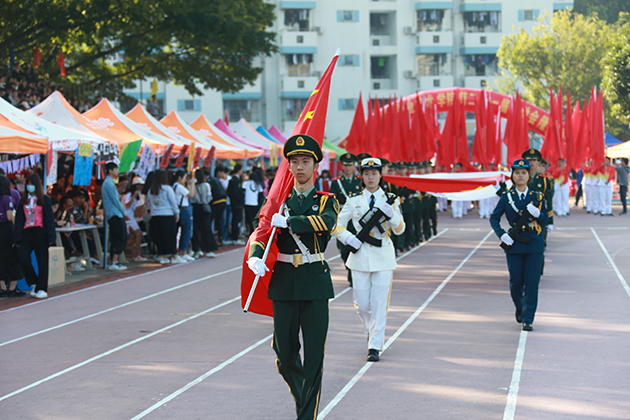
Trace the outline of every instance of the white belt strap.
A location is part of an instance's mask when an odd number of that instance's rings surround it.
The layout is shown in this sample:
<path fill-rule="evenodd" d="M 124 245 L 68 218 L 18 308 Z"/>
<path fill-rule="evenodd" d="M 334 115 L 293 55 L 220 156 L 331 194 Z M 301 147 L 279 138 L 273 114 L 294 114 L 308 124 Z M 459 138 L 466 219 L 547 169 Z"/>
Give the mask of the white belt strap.
<path fill-rule="evenodd" d="M 517 214 L 518 214 L 520 210 L 516 207 L 515 203 L 513 200 L 511 192 L 509 192 L 507 193 L 508 197 L 508 201 L 509 203 Z"/>
<path fill-rule="evenodd" d="M 292 264 L 296 267 L 303 264 L 308 264 L 312 263 L 317 262 L 317 255 L 308 253 L 306 254 L 289 254 L 277 253 L 277 260 L 283 262 Z"/>

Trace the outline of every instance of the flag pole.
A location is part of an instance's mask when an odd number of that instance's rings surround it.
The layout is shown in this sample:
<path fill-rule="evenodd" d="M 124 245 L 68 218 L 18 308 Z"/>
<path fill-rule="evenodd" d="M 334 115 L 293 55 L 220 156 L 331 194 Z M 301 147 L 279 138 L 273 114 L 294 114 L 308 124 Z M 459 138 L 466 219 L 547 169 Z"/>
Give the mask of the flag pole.
<path fill-rule="evenodd" d="M 258 283 L 261 276 L 260 275 L 256 275 L 249 293 L 249 295 L 245 305 L 244 304 L 243 310 L 246 314 L 253 298 L 254 293 Z M 268 245 L 265 249 L 262 258 L 263 264 L 267 258 L 277 230 L 275 225 L 272 230 L 269 238 Z M 280 209 L 279 213 L 282 214 L 284 213 L 286 203 L 283 203 Z"/>

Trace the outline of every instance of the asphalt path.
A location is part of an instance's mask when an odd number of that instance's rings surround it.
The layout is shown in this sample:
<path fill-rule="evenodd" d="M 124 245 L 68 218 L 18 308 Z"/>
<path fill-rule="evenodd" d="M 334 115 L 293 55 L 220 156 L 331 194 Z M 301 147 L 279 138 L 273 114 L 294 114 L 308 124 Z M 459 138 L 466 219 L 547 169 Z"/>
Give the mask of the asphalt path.
<path fill-rule="evenodd" d="M 367 348 L 338 253 L 332 242 L 326 254 L 331 266 L 336 297 L 330 304 L 330 321 L 319 419 L 383 418 L 390 419 L 630 419 L 630 363 L 627 356 L 630 345 L 630 218 L 602 217 L 576 212 L 569 217 L 557 219 L 555 231 L 550 235 L 533 333 L 522 332 L 514 317 L 514 309 L 509 296 L 506 261 L 488 222 L 472 214 L 458 221 L 440 213 L 439 235 L 408 253 L 400 255 L 390 299 L 385 348 L 378 363 L 366 363 Z M 50 299 L 39 301 L 28 298 L 0 301 L 0 418 L 9 420 L 160 419 L 294 419 L 293 401 L 275 366 L 271 343 L 272 319 L 240 310 L 240 277 L 242 248 L 208 259 L 96 284 L 81 288 L 50 288 Z"/>

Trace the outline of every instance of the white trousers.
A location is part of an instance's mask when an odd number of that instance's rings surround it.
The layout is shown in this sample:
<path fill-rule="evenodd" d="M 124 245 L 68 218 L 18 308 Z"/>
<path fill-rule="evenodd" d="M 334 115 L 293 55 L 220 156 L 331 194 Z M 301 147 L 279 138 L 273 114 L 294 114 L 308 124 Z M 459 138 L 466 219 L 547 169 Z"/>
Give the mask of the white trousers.
<path fill-rule="evenodd" d="M 446 211 L 448 207 L 448 202 L 447 198 L 443 197 L 439 197 L 437 198 L 438 204 L 438 211 Z"/>
<path fill-rule="evenodd" d="M 612 207 L 613 187 L 613 183 L 611 180 L 609 183 L 601 187 L 602 193 L 602 199 L 603 203 L 602 214 L 612 214 Z"/>
<path fill-rule="evenodd" d="M 352 270 L 353 286 L 353 295 L 354 305 L 363 325 L 364 331 L 368 336 L 368 349 L 375 349 L 381 351 L 384 343 L 386 320 L 393 277 L 393 271 L 364 272 L 362 271 Z"/>
<path fill-rule="evenodd" d="M 452 216 L 455 218 L 460 218 L 463 216 L 464 202 L 462 201 L 458 201 L 452 200 L 451 203 L 452 212 Z"/>
<path fill-rule="evenodd" d="M 555 187 L 553 200 L 553 204 L 554 210 L 557 215 L 562 216 L 569 214 L 569 204 L 568 204 L 570 189 L 570 184 L 568 183 L 565 184 L 555 183 Z"/>

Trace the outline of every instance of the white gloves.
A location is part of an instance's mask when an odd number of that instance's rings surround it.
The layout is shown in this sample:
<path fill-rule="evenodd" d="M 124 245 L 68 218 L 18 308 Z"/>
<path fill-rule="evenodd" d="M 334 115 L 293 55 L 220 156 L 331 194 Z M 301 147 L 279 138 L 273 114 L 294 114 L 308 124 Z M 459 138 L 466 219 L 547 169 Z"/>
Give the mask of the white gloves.
<path fill-rule="evenodd" d="M 271 225 L 275 227 L 282 228 L 287 228 L 288 226 L 287 219 L 288 218 L 279 213 L 275 214 L 274 214 L 271 221 Z"/>
<path fill-rule="evenodd" d="M 547 225 L 547 233 L 551 233 L 553 230 L 553 225 L 551 224 L 549 225 Z"/>
<path fill-rule="evenodd" d="M 495 190 L 495 191 L 499 191 L 500 187 L 501 188 L 499 180 L 495 180 L 495 184 L 493 186 Z"/>
<path fill-rule="evenodd" d="M 268 270 L 269 272 L 269 269 L 261 259 L 257 257 L 250 257 L 247 261 L 247 263 L 250 269 L 255 275 L 263 277 Z"/>
<path fill-rule="evenodd" d="M 392 218 L 394 214 L 394 210 L 393 206 L 387 203 L 382 203 L 384 204 L 379 205 L 379 209 L 382 211 L 385 216 L 391 219 Z"/>
<path fill-rule="evenodd" d="M 359 249 L 362 244 L 362 243 L 356 236 L 352 235 L 346 239 L 346 245 L 350 246 L 355 249 Z"/>
<path fill-rule="evenodd" d="M 540 214 L 540 210 L 530 202 L 526 207 L 527 210 L 533 217 L 538 218 Z"/>
<path fill-rule="evenodd" d="M 506 233 L 504 233 L 501 237 L 501 241 L 505 243 L 506 245 L 510 246 L 514 244 L 514 239 L 513 239 Z"/>

